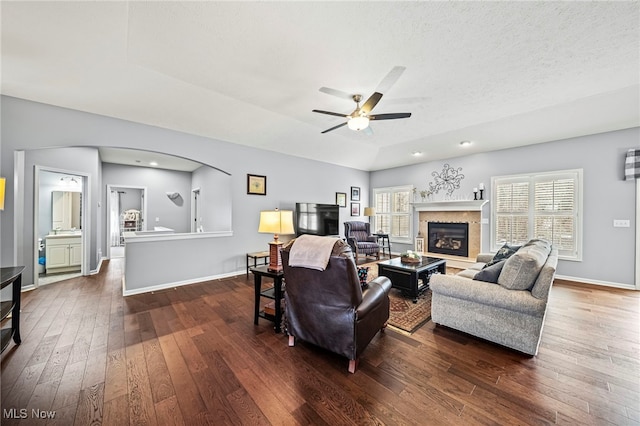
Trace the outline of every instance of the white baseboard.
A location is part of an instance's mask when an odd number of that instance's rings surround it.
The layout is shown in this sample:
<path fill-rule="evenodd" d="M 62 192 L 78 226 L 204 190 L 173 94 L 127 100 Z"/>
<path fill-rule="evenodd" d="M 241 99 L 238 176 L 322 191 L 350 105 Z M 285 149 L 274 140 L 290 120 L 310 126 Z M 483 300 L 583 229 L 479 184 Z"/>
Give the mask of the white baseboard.
<path fill-rule="evenodd" d="M 165 283 L 147 287 L 127 290 L 124 275 L 122 279 L 123 291 L 123 296 L 128 296 L 164 290 L 187 285 L 199 283 L 207 281 L 217 280 L 246 274 L 246 270 L 245 269 L 239 271 L 221 274 L 212 276 L 200 277 L 182 281 Z"/>
<path fill-rule="evenodd" d="M 101 257 L 97 266 L 95 270 L 90 270 L 89 275 L 94 275 L 98 274 L 101 270 L 103 261 L 108 259 L 105 257 Z"/>
<path fill-rule="evenodd" d="M 633 284 L 627 284 L 597 280 L 561 275 L 556 274 L 555 278 L 574 282 L 600 286 L 609 287 L 621 288 L 622 289 L 637 290 Z"/>

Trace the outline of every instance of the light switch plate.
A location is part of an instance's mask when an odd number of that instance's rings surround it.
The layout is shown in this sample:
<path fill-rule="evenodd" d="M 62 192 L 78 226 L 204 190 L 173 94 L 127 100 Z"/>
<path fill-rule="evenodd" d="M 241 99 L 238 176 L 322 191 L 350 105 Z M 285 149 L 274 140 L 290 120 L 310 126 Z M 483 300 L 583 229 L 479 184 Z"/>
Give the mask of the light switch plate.
<path fill-rule="evenodd" d="M 613 226 L 616 227 L 630 227 L 630 222 L 631 221 L 627 220 L 615 219 L 617 220 L 613 220 Z"/>

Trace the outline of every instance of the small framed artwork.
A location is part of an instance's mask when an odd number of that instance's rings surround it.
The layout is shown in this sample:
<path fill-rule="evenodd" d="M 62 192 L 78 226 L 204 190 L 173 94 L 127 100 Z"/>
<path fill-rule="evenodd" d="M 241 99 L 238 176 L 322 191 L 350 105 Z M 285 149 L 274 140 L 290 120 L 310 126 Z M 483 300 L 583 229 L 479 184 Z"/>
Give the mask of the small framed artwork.
<path fill-rule="evenodd" d="M 360 203 L 351 203 L 351 216 L 360 216 Z"/>
<path fill-rule="evenodd" d="M 351 187 L 351 201 L 360 201 L 360 187 Z"/>
<path fill-rule="evenodd" d="M 336 204 L 340 207 L 346 207 L 347 205 L 346 193 L 336 192 Z"/>
<path fill-rule="evenodd" d="M 266 195 L 266 176 L 259 175 L 247 174 L 247 194 L 260 195 Z"/>

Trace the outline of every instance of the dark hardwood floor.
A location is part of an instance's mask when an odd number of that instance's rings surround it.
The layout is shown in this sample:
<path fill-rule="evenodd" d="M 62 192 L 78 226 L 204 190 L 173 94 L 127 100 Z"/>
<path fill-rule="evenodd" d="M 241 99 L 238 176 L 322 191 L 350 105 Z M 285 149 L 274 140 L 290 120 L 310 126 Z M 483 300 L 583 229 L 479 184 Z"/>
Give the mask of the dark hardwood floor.
<path fill-rule="evenodd" d="M 272 324 L 262 319 L 257 327 L 253 323 L 253 280 L 244 276 L 122 298 L 122 260 L 107 262 L 100 274 L 47 285 L 23 294 L 21 329 L 23 344 L 9 347 L 2 355 L 1 371 L 2 425 L 23 424 L 45 425 L 244 424 L 312 425 L 417 424 L 568 424 L 621 425 L 640 424 L 640 292 L 558 282 L 554 283 L 539 355 L 533 358 L 428 322 L 411 336 L 389 329 L 375 337 L 363 355 L 356 374 L 347 373 L 347 360 L 301 342 L 289 348 L 284 334 L 274 334 Z"/>

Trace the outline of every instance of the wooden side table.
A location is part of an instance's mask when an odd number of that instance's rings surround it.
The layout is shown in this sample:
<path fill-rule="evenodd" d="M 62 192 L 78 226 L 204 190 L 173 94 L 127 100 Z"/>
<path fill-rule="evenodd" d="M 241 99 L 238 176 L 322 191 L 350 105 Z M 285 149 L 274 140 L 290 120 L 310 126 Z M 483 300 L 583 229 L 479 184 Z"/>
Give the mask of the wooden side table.
<path fill-rule="evenodd" d="M 276 272 L 268 270 L 268 265 L 261 265 L 249 269 L 254 275 L 255 304 L 254 307 L 254 324 L 258 325 L 258 318 L 261 317 L 269 320 L 275 323 L 274 329 L 276 333 L 281 333 L 281 327 L 282 313 L 281 302 L 283 295 L 283 282 L 284 274 L 282 271 Z M 260 310 L 260 301 L 262 297 L 274 300 L 275 304 L 275 315 L 271 315 Z M 273 278 L 273 287 L 262 290 L 262 277 Z"/>
<path fill-rule="evenodd" d="M 20 266 L 17 267 L 4 267 L 0 268 L 1 285 L 0 290 L 12 284 L 12 300 L 0 302 L 0 320 L 4 320 L 11 313 L 11 327 L 6 329 L 2 329 L 0 333 L 0 353 L 6 349 L 12 337 L 16 345 L 21 344 L 20 330 L 19 332 L 20 309 L 21 287 L 21 278 L 24 267 Z"/>
<path fill-rule="evenodd" d="M 265 265 L 268 263 L 269 259 L 269 251 L 262 251 L 258 252 L 246 253 L 246 276 L 248 279 L 249 275 L 250 265 L 249 260 L 253 258 L 253 267 L 257 267 L 257 260 L 259 259 L 263 259 L 263 264 Z"/>

